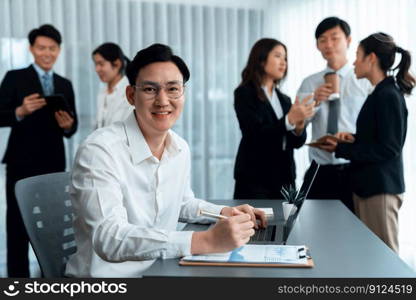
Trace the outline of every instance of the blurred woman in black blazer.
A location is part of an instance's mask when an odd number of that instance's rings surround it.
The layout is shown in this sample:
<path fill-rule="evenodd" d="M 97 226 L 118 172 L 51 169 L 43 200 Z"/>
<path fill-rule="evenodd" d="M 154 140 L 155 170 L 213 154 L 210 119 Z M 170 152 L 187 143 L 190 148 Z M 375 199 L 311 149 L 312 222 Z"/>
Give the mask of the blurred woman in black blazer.
<path fill-rule="evenodd" d="M 360 42 L 357 51 L 357 57 L 354 63 L 356 78 L 367 78 L 375 87 L 374 91 L 368 96 L 358 116 L 355 134 L 343 132 L 336 134 L 340 139 L 352 142 L 353 143 L 339 143 L 328 141 L 329 145 L 322 148 L 331 152 L 335 151 L 336 156 L 351 160 L 351 175 L 353 195 L 355 210 L 359 218 L 394 251 L 398 252 L 398 213 L 402 203 L 402 195 L 405 191 L 402 156 L 402 151 L 406 136 L 408 113 L 403 95 L 411 93 L 416 81 L 409 73 L 411 57 L 409 52 L 397 46 L 389 35 L 382 33 L 377 33 L 369 36 Z M 392 69 L 397 53 L 401 55 L 401 60 L 397 67 Z M 396 77 L 388 75 L 398 70 Z"/>
<path fill-rule="evenodd" d="M 295 185 L 295 165 L 293 157 L 293 149 L 301 147 L 306 139 L 305 120 L 313 115 L 314 102 L 308 103 L 312 96 L 305 98 L 301 103 L 297 98 L 293 106 L 289 97 L 283 94 L 279 89 L 279 84 L 287 73 L 287 47 L 282 43 L 273 39 L 261 39 L 255 43 L 250 53 L 247 64 L 242 73 L 242 82 L 234 92 L 234 106 L 242 133 L 242 137 L 236 159 L 234 172 L 235 184 L 234 199 L 277 199 L 282 198 L 280 191 L 283 185 Z"/>

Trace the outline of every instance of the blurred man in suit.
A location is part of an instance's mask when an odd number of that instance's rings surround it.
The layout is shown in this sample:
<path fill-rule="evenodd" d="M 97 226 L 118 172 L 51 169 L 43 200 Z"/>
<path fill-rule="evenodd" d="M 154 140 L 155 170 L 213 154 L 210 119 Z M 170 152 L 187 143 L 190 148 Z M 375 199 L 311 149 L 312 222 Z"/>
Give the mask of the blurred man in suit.
<path fill-rule="evenodd" d="M 0 86 L 0 126 L 10 126 L 11 130 L 6 151 L 2 161 L 6 165 L 6 186 L 7 208 L 6 222 L 7 230 L 7 253 L 8 273 L 9 277 L 29 277 L 28 246 L 28 237 L 18 208 L 14 190 L 16 181 L 24 178 L 54 172 L 65 171 L 65 152 L 63 139 L 64 135 L 67 139 L 75 133 L 77 126 L 77 121 L 73 89 L 70 81 L 53 72 L 53 67 L 60 53 L 61 36 L 58 30 L 50 25 L 44 25 L 31 31 L 28 36 L 30 45 L 29 49 L 34 58 L 34 63 L 26 68 L 7 72 Z M 55 94 L 63 95 L 68 104 L 68 110 L 53 110 L 46 102 L 44 97 Z"/>

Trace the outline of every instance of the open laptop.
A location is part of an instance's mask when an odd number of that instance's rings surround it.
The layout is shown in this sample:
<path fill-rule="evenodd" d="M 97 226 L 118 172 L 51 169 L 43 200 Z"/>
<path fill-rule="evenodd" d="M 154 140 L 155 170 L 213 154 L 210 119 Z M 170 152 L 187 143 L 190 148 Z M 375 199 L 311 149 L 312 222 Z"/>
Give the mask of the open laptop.
<path fill-rule="evenodd" d="M 248 244 L 285 244 L 297 218 L 312 185 L 318 171 L 319 166 L 313 159 L 309 169 L 311 170 L 305 177 L 302 185 L 298 192 L 297 196 L 302 195 L 301 201 L 298 207 L 294 206 L 291 211 L 287 220 L 284 224 L 277 224 L 272 222 L 264 229 L 256 230 L 256 234 L 251 238 Z"/>
<path fill-rule="evenodd" d="M 305 199 L 306 199 L 309 191 L 313 183 L 315 177 L 319 168 L 319 166 L 313 159 L 310 166 L 311 171 L 305 177 L 302 185 L 297 194 L 303 195 L 301 202 L 296 210 L 295 206 L 290 213 L 288 218 L 285 223 L 278 223 L 276 218 L 268 222 L 267 228 L 263 229 L 256 230 L 256 234 L 252 236 L 248 244 L 286 244 L 287 239 L 291 231 Z M 188 223 L 183 230 L 188 231 L 199 231 L 208 229 L 206 225 Z M 214 224 L 210 225 L 213 226 Z"/>

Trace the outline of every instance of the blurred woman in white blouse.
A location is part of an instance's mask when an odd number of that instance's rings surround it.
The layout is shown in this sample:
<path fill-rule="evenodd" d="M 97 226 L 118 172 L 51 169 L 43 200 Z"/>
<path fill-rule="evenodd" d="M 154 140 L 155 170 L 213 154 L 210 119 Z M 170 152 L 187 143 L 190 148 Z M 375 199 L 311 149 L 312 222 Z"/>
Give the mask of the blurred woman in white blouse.
<path fill-rule="evenodd" d="M 97 116 L 95 128 L 100 128 L 111 124 L 117 121 L 123 121 L 129 114 L 133 110 L 133 106 L 129 104 L 126 98 L 125 91 L 128 84 L 128 80 L 124 73 L 129 60 L 124 54 L 119 46 L 113 43 L 104 43 L 94 50 L 92 54 L 95 66 L 95 70 L 101 81 L 106 84 L 100 91 L 97 97 Z"/>

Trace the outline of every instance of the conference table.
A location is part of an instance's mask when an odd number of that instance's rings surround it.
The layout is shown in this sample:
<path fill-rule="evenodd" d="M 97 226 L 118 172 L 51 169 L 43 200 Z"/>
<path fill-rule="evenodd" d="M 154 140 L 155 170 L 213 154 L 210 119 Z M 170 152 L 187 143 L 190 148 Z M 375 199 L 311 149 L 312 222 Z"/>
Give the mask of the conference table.
<path fill-rule="evenodd" d="M 159 259 L 143 274 L 144 278 L 180 277 L 223 278 L 343 278 L 415 278 L 416 274 L 398 255 L 387 246 L 338 200 L 306 200 L 303 205 L 287 241 L 287 245 L 304 245 L 308 246 L 315 265 L 311 268 L 280 268 L 258 267 L 225 267 L 203 266 L 179 266 L 179 259 Z M 239 205 L 246 203 L 256 207 L 272 207 L 276 223 L 283 223 L 282 200 L 251 200 L 247 201 L 231 200 L 218 200 L 210 202 L 231 206 Z M 192 225 L 183 229 L 205 230 L 207 225 Z"/>

